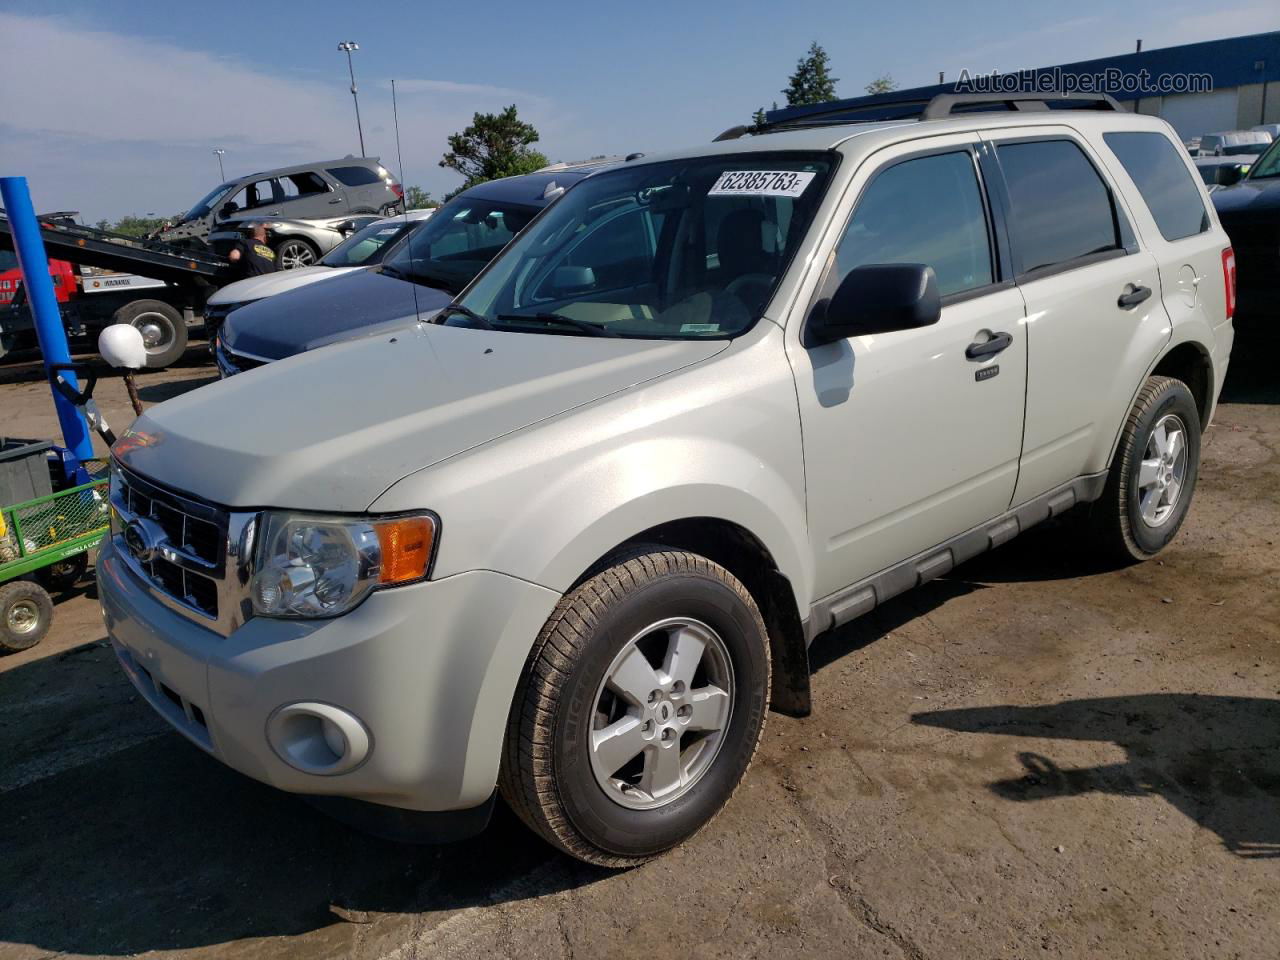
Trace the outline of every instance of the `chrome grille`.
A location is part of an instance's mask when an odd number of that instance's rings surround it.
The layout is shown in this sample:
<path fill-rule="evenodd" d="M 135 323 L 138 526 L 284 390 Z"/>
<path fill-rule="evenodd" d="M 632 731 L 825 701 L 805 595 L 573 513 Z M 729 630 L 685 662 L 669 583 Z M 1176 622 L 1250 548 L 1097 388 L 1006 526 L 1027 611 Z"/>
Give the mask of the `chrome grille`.
<path fill-rule="evenodd" d="M 164 604 L 226 636 L 247 618 L 242 598 L 245 576 L 238 560 L 253 514 L 232 513 L 220 507 L 166 489 L 113 463 L 111 490 L 113 544 L 132 570 Z"/>

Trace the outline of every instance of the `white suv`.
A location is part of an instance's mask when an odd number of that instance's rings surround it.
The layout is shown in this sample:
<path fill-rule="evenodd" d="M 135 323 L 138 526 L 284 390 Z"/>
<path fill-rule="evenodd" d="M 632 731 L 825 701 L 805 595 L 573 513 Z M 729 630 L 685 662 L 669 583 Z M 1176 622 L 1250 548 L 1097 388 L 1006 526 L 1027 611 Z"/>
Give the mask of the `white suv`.
<path fill-rule="evenodd" d="M 963 112 L 954 98 L 933 103 L 919 121 L 804 124 L 627 163 L 580 182 L 541 214 L 432 322 L 295 356 L 152 408 L 114 448 L 113 533 L 98 559 L 103 610 L 120 661 L 147 701 L 193 742 L 234 768 L 383 832 L 455 835 L 483 827 L 498 791 L 529 825 L 566 852 L 598 864 L 632 865 L 687 839 L 723 806 L 747 769 L 770 707 L 798 715 L 809 711 L 808 646 L 817 635 L 1067 509 L 1086 504 L 1102 550 L 1134 561 L 1154 556 L 1174 537 L 1192 502 L 1203 430 L 1212 417 L 1232 346 L 1233 255 L 1188 157 L 1164 121 L 1105 108 Z"/>

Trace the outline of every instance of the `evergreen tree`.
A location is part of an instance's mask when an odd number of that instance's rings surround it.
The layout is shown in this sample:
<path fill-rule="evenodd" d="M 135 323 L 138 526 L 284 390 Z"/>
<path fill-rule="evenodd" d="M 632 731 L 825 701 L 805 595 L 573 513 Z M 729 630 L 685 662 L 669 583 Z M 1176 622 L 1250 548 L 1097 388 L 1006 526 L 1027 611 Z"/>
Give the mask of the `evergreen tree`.
<path fill-rule="evenodd" d="M 464 179 L 463 185 L 448 196 L 488 180 L 529 173 L 547 164 L 547 157 L 529 147 L 540 139 L 535 127 L 518 119 L 516 106 L 512 105 L 497 114 L 476 113 L 470 126 L 448 138 L 449 150 L 442 158 L 438 165 L 457 171 Z"/>
<path fill-rule="evenodd" d="M 865 89 L 868 94 L 873 95 L 883 94 L 896 90 L 898 85 L 890 75 L 886 73 L 878 77 L 866 85 Z"/>
<path fill-rule="evenodd" d="M 793 106 L 826 102 L 836 99 L 835 85 L 839 80 L 829 74 L 829 57 L 825 50 L 815 41 L 811 45 L 806 55 L 799 60 L 795 71 L 789 79 L 788 87 L 782 91 L 788 105 Z"/>

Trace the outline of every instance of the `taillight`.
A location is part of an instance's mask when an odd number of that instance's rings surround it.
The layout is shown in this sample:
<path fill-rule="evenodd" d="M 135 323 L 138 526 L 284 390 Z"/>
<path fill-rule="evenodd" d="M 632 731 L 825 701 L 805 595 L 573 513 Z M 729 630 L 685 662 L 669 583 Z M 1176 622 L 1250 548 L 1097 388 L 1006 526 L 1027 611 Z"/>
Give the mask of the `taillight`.
<path fill-rule="evenodd" d="M 1237 295 L 1237 282 L 1236 263 L 1233 249 L 1230 247 L 1223 249 L 1221 254 L 1224 282 L 1226 309 L 1226 316 L 1228 320 L 1233 318 L 1236 309 Z"/>
<path fill-rule="evenodd" d="M 398 183 L 392 182 L 390 186 L 392 190 L 397 196 L 399 199 L 403 199 L 404 195 L 404 188 Z"/>

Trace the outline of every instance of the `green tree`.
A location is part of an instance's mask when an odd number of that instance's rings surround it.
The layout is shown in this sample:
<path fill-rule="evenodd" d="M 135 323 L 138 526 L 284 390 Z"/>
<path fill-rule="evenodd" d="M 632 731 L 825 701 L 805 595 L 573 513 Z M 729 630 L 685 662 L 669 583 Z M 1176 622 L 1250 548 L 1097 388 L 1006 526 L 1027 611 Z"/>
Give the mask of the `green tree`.
<path fill-rule="evenodd" d="M 406 190 L 405 195 L 406 209 L 423 209 L 436 207 L 440 204 L 432 198 L 430 191 L 426 191 L 415 185 L 411 185 Z"/>
<path fill-rule="evenodd" d="M 751 122 L 748 126 L 748 132 L 753 133 L 757 133 L 764 129 L 767 122 L 767 113 L 765 108 L 762 106 L 753 113 Z M 776 111 L 778 108 L 778 102 L 774 100 L 771 109 Z"/>
<path fill-rule="evenodd" d="M 129 215 L 122 218 L 113 225 L 110 229 L 117 233 L 132 237 L 139 237 L 158 229 L 172 220 L 158 217 L 142 217 Z"/>
<path fill-rule="evenodd" d="M 535 127 L 518 119 L 516 106 L 512 105 L 497 114 L 476 113 L 470 126 L 450 136 L 448 141 L 449 149 L 440 160 L 440 166 L 455 170 L 464 178 L 464 183 L 451 196 L 476 184 L 499 178 L 529 173 L 547 164 L 546 156 L 529 147 L 540 139 Z"/>
<path fill-rule="evenodd" d="M 898 86 L 895 80 L 887 73 L 876 78 L 865 86 L 866 93 L 872 95 L 884 94 L 896 90 Z"/>
<path fill-rule="evenodd" d="M 790 76 L 788 86 L 782 92 L 786 98 L 787 104 L 793 106 L 820 103 L 836 99 L 835 85 L 839 80 L 829 74 L 829 57 L 825 50 L 815 41 L 811 45 L 806 55 L 799 60 L 795 72 Z"/>

